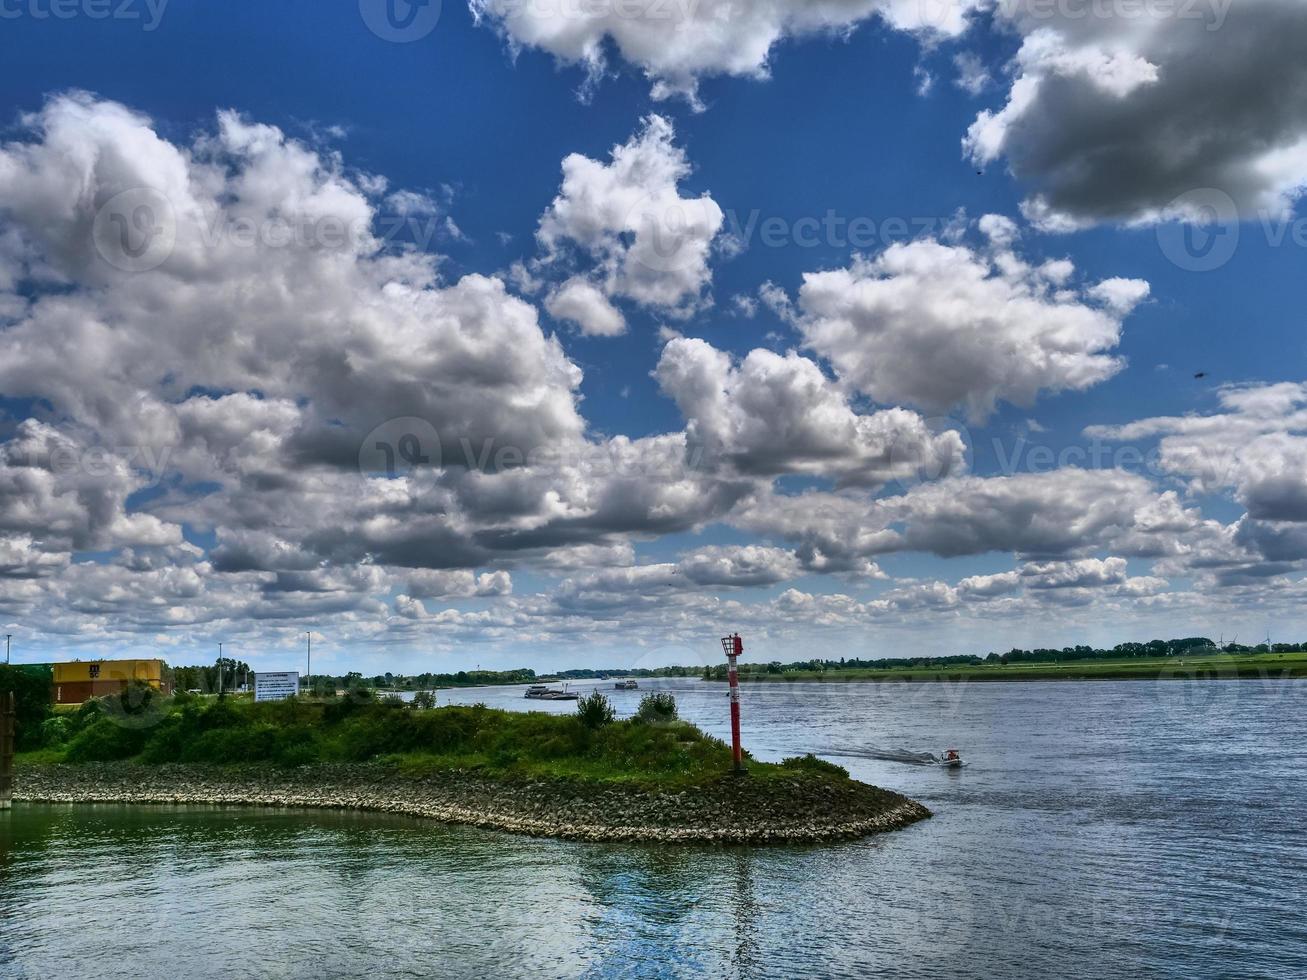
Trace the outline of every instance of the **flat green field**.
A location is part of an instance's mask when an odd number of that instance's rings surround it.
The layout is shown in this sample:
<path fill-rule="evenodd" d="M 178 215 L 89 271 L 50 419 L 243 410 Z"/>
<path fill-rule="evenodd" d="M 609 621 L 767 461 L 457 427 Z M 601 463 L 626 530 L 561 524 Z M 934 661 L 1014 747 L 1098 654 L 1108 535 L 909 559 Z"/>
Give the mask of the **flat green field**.
<path fill-rule="evenodd" d="M 988 681 L 1113 680 L 1272 679 L 1307 678 L 1307 652 L 1278 654 L 1219 654 L 1150 659 L 1096 660 L 1000 665 L 866 669 L 815 671 L 788 671 L 782 674 L 752 673 L 743 664 L 740 675 L 741 682 L 784 682 Z"/>

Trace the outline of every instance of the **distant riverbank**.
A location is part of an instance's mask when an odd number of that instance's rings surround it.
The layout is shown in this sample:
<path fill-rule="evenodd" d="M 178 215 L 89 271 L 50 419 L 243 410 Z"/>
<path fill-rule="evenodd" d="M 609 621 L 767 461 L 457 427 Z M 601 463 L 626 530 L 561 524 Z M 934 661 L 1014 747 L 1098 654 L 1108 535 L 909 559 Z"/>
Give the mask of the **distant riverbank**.
<path fill-rule="evenodd" d="M 1152 680 L 1291 679 L 1307 677 L 1307 653 L 1291 653 L 1155 659 L 1132 661 L 1070 661 L 1058 663 L 932 667 L 911 667 L 884 669 L 833 669 L 821 671 L 786 670 L 782 673 L 751 671 L 742 664 L 740 678 L 741 683 L 848 682 L 944 682 L 974 681 L 981 682 L 1075 680 Z"/>
<path fill-rule="evenodd" d="M 742 844 L 819 843 L 899 829 L 932 815 L 924 806 L 897 794 L 845 778 L 800 772 L 784 778 L 727 778 L 704 786 L 666 788 L 565 779 L 500 779 L 465 771 L 414 773 L 383 765 L 324 765 L 285 770 L 264 767 L 152 766 L 119 763 L 99 765 L 27 765 L 20 769 L 15 800 L 36 803 L 245 806 L 351 810 L 398 814 L 509 832 L 584 841 Z"/>

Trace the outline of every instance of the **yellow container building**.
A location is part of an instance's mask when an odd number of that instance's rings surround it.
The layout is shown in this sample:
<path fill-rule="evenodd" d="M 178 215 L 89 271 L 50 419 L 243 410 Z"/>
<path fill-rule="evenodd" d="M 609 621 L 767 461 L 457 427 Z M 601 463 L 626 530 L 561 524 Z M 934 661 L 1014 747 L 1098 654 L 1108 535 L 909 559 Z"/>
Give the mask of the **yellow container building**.
<path fill-rule="evenodd" d="M 122 660 L 80 661 L 53 664 L 54 703 L 58 705 L 74 705 L 83 703 L 91 698 L 120 693 L 134 683 L 145 684 L 166 694 L 171 693 L 170 685 L 165 678 L 165 666 L 163 660 L 152 659 L 148 660 Z"/>

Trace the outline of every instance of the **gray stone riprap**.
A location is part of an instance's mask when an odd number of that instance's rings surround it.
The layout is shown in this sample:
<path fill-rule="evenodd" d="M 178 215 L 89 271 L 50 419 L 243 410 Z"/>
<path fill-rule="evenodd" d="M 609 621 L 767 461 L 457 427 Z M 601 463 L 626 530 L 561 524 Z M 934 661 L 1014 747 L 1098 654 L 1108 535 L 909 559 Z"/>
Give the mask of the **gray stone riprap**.
<path fill-rule="evenodd" d="M 319 765 L 290 770 L 169 765 L 152 767 L 123 764 L 24 767 L 19 770 L 14 799 L 26 802 L 244 806 L 356 810 L 398 814 L 524 834 L 588 841 L 755 843 L 811 843 L 854 838 L 901 828 L 932 815 L 924 806 L 898 794 L 851 780 L 729 778 L 707 787 L 675 791 L 562 779 L 494 779 L 466 770 L 410 776 L 385 767 L 364 765 Z"/>

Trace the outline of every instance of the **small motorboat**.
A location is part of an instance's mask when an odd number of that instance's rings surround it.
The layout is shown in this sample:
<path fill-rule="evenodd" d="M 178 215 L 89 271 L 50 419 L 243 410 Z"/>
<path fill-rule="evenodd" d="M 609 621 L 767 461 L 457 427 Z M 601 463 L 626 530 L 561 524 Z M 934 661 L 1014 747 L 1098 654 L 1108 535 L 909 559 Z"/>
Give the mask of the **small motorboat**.
<path fill-rule="evenodd" d="M 524 697 L 528 699 L 545 699 L 550 690 L 547 685 L 531 685 L 525 692 Z"/>
<path fill-rule="evenodd" d="M 622 681 L 618 681 L 614 686 L 615 690 L 638 690 L 639 684 L 634 680 L 624 680 Z"/>
<path fill-rule="evenodd" d="M 946 749 L 942 758 L 939 759 L 937 764 L 943 767 L 950 768 L 961 768 L 964 763 L 957 749 Z"/>

